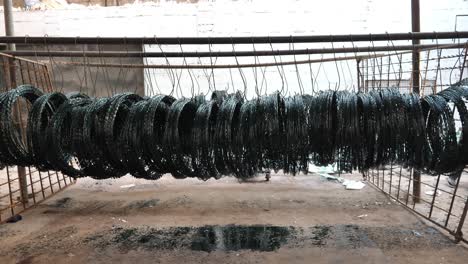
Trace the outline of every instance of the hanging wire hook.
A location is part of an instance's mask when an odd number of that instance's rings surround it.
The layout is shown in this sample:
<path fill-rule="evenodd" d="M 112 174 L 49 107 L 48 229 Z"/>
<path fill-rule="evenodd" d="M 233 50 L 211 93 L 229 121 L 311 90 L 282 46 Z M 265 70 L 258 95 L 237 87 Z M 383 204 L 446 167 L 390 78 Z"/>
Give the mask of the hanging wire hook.
<path fill-rule="evenodd" d="M 188 68 L 188 73 L 191 80 L 191 93 L 192 99 L 195 95 L 195 87 L 194 80 L 192 75 L 191 70 L 192 69 Z M 178 40 L 180 48 L 182 54 L 184 54 L 183 48 L 179 37 Z M 183 63 L 187 68 L 188 66 L 188 62 L 187 64 L 186 56 L 183 56 Z"/>
<path fill-rule="evenodd" d="M 213 79 L 213 87 L 215 91 L 216 89 L 216 84 L 214 72 L 213 61 L 211 46 L 212 45 L 211 42 L 211 38 L 208 38 L 209 44 L 208 44 L 210 56 L 211 73 L 211 75 Z M 216 61 L 215 62 L 216 64 Z"/>
<path fill-rule="evenodd" d="M 255 90 L 257 97 L 260 97 L 260 93 L 258 85 L 257 74 L 257 69 L 256 67 L 257 63 L 257 59 L 255 47 L 254 41 L 252 36 L 252 41 L 254 56 L 254 67 L 252 67 L 255 83 Z"/>
<path fill-rule="evenodd" d="M 60 72 L 61 82 L 61 86 L 59 91 L 62 92 L 64 88 L 64 78 L 63 71 L 61 71 L 59 67 L 53 58 L 50 54 L 49 49 L 49 47 L 45 38 L 44 37 L 44 42 L 46 47 L 49 54 L 49 60 L 51 67 L 52 79 L 55 80 L 55 70 L 59 69 L 57 70 Z M 33 45 L 36 61 L 40 61 L 39 60 L 37 53 L 36 45 Z M 26 35 L 25 38 L 25 45 L 27 42 L 27 38 L 30 36 Z M 45 37 L 48 35 L 46 33 Z M 55 63 L 55 67 L 54 65 Z"/>
<path fill-rule="evenodd" d="M 236 92 L 235 89 L 234 81 L 233 80 L 232 69 L 230 68 L 228 68 L 230 77 L 231 84 L 233 92 L 234 93 Z"/>
<path fill-rule="evenodd" d="M 145 91 L 147 86 L 149 91 L 149 93 L 148 91 L 149 96 L 155 96 L 153 84 L 151 79 L 151 75 L 149 73 L 149 69 L 148 67 L 144 67 L 143 70 L 144 77 L 144 81 Z M 142 50 L 141 57 L 143 65 L 148 65 L 147 58 L 142 54 L 146 51 L 144 41 L 142 40 L 141 44 Z"/>
<path fill-rule="evenodd" d="M 440 83 L 441 89 L 443 88 L 442 77 L 442 72 L 440 68 L 440 63 L 442 55 L 442 48 L 439 47 L 438 39 L 437 37 L 437 33 L 435 32 L 436 47 L 438 56 L 437 60 L 436 77 L 435 86 L 433 90 L 433 94 L 437 92 L 437 77 L 439 73 L 439 78 L 438 78 Z"/>
<path fill-rule="evenodd" d="M 400 87 L 402 76 L 402 58 L 398 52 L 397 52 L 393 41 L 390 37 L 390 36 L 388 32 L 386 32 L 386 33 L 395 53 L 395 54 L 397 57 L 399 64 L 399 69 L 398 80 L 397 87 Z"/>
<path fill-rule="evenodd" d="M 276 55 L 273 55 L 273 56 L 278 73 L 281 79 L 282 86 L 281 87 L 280 94 L 283 95 L 285 85 L 285 81 L 283 76 L 282 74 L 276 58 Z M 271 37 L 269 35 L 269 43 L 272 51 L 274 54 L 273 46 L 271 41 Z"/>
<path fill-rule="evenodd" d="M 357 78 L 358 78 L 357 82 L 359 82 L 360 74 L 359 63 L 360 65 L 361 58 L 357 56 L 357 53 L 352 36 L 352 34 L 350 34 L 350 37 L 353 50 L 354 55 L 358 70 L 358 74 Z M 353 90 L 354 91 L 355 91 L 354 80 L 352 79 Z M 350 73 L 351 77 L 351 78 L 353 77 L 352 76 Z M 359 86 L 358 89 L 360 88 Z M 351 69 L 350 72 L 351 73 Z M 348 66 L 349 68 L 349 65 Z"/>
<path fill-rule="evenodd" d="M 290 35 L 290 42 L 292 46 L 293 54 L 294 64 L 296 72 L 296 77 L 297 77 L 300 94 L 303 95 L 304 90 L 303 87 L 302 81 L 300 75 L 296 58 L 295 49 L 295 47 L 293 37 L 294 36 Z"/>
<path fill-rule="evenodd" d="M 319 66 L 317 72 L 314 77 L 315 85 L 316 87 L 317 85 L 317 90 L 320 90 L 320 88 L 318 88 L 318 78 L 321 68 L 322 70 L 323 59 L 324 55 L 322 53 L 321 56 L 321 60 L 319 64 Z M 325 73 L 326 75 L 326 72 Z M 328 77 L 327 78 L 328 80 Z"/>
<path fill-rule="evenodd" d="M 259 90 L 259 93 L 262 94 L 263 88 L 264 82 L 266 87 L 265 90 L 265 96 L 267 93 L 267 85 L 265 77 L 266 67 L 260 67 L 260 70 L 262 74 L 262 79 Z M 257 56 L 255 56 L 256 60 L 258 60 L 258 63 L 261 64 L 260 58 L 257 53 Z M 255 43 L 253 37 L 252 38 L 252 45 L 253 43 L 254 52 L 256 51 L 255 48 Z M 257 78 L 257 74 L 255 71 L 255 75 Z"/>
<path fill-rule="evenodd" d="M 110 75 L 108 69 L 107 64 L 104 58 L 101 56 L 102 52 L 102 48 L 100 42 L 100 37 L 98 37 L 97 43 L 98 51 L 100 59 L 100 63 L 104 65 L 104 67 L 101 67 L 103 74 L 106 86 L 107 94 L 108 96 L 112 96 L 115 92 L 113 86 L 110 82 Z M 94 96 L 96 96 L 96 89 L 94 92 Z"/>
<path fill-rule="evenodd" d="M 231 36 L 232 47 L 236 62 L 239 72 L 243 82 L 244 88 L 244 99 L 248 98 L 247 97 L 247 85 L 245 77 L 243 72 L 239 64 L 239 63 L 235 49 L 235 45 Z"/>
<path fill-rule="evenodd" d="M 459 68 L 459 69 L 461 73 L 461 67 L 462 69 L 463 65 L 460 65 L 461 60 L 463 56 L 462 54 L 462 50 L 463 50 L 460 45 L 460 38 L 458 38 L 458 46 L 457 44 L 458 54 L 457 59 L 454 64 L 450 71 L 449 78 L 449 84 L 452 85 L 452 75 L 455 68 Z M 459 64 L 459 67 L 456 67 L 457 64 Z M 456 34 L 458 35 L 458 31 Z"/>
<path fill-rule="evenodd" d="M 379 81 L 378 79 L 379 84 L 378 88 L 381 89 L 382 79 L 382 68 L 381 70 L 382 65 L 381 64 L 379 68 L 378 60 L 378 56 L 375 50 L 374 39 L 373 41 L 372 34 L 368 34 L 370 35 L 370 39 L 372 47 L 373 47 L 374 59 L 373 58 L 374 64 L 374 68 L 376 63 L 377 64 L 377 68 L 379 72 Z"/>
<path fill-rule="evenodd" d="M 179 69 L 181 70 L 179 75 L 177 76 L 176 74 L 177 80 L 177 87 L 182 98 L 184 98 L 183 91 L 181 85 L 181 80 L 183 72 L 183 69 Z M 180 47 L 181 49 L 181 53 L 183 58 L 185 58 L 184 54 L 183 53 L 182 47 Z M 179 37 L 177 38 L 179 43 L 180 43 L 180 39 Z M 193 99 L 193 95 L 192 93 L 192 97 Z"/>
<path fill-rule="evenodd" d="M 395 78 L 397 78 L 397 74 L 395 69 L 394 64 L 391 60 L 391 57 L 394 56 L 389 53 L 389 64 L 390 64 L 393 71 L 393 76 L 394 74 Z M 388 32 L 386 32 L 388 40 L 387 41 L 387 47 L 390 43 L 394 48 L 393 42 L 391 40 Z M 400 57 L 396 54 L 397 60 Z M 394 52 L 396 53 L 396 51 Z"/>
<path fill-rule="evenodd" d="M 79 67 L 74 67 L 75 73 L 76 71 L 76 75 L 78 78 L 80 87 L 79 85 L 79 92 L 81 93 L 83 89 L 83 78 L 82 78 L 80 73 L 78 69 L 77 68 Z M 75 46 L 77 46 L 77 41 L 79 38 L 79 36 L 78 36 L 76 37 L 75 38 Z M 44 40 L 45 40 L 47 36 L 46 34 Z M 47 47 L 48 49 L 48 44 Z M 73 62 L 73 59 L 72 60 Z"/>
<path fill-rule="evenodd" d="M 336 69 L 338 76 L 338 82 L 339 83 L 335 84 L 335 91 L 338 91 L 340 89 L 341 85 L 341 77 L 340 75 L 338 66 L 336 58 L 336 53 L 334 47 L 333 39 L 333 35 L 329 35 L 331 36 L 331 42 L 333 53 L 334 61 Z"/>
<path fill-rule="evenodd" d="M 175 89 L 175 79 L 174 74 L 171 68 L 169 67 L 169 69 L 166 69 L 166 72 L 172 85 L 172 88 L 170 93 L 169 94 L 171 97 L 174 93 Z M 167 57 L 165 52 L 163 51 L 161 46 L 157 39 L 156 35 L 154 35 L 154 39 L 156 44 L 160 50 L 164 57 L 167 65 L 170 66 L 171 65 Z"/>
<path fill-rule="evenodd" d="M 314 82 L 314 76 L 312 68 L 311 55 L 308 48 L 307 47 L 308 58 L 309 62 L 308 63 L 309 71 L 311 82 L 311 95 L 315 95 Z"/>
<path fill-rule="evenodd" d="M 207 81 L 208 85 L 208 90 L 205 95 L 205 92 L 204 95 L 205 96 L 211 92 L 209 91 L 212 91 L 211 77 L 206 68 L 203 68 L 203 72 Z M 201 58 L 199 55 L 199 62 L 201 66 L 203 64 L 201 60 Z"/>

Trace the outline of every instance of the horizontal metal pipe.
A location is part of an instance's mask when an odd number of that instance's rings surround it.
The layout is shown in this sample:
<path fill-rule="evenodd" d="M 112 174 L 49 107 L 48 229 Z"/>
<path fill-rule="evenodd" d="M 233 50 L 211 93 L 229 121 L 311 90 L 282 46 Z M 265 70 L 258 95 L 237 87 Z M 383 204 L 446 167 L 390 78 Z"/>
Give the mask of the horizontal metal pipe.
<path fill-rule="evenodd" d="M 113 63 L 102 63 L 80 62 L 76 62 L 54 61 L 54 64 L 75 66 L 92 67 L 122 68 L 134 68 L 157 69 L 218 69 L 241 68 L 270 67 L 283 66 L 315 63 L 332 62 L 337 61 L 352 60 L 361 59 L 364 57 L 354 56 L 350 56 L 346 57 L 326 58 L 321 59 L 309 60 L 301 60 L 280 62 L 247 64 L 226 64 L 212 65 L 202 64 L 204 65 L 196 64 L 162 64 L 164 65 L 158 64 L 129 64 L 121 63 L 123 64 Z"/>
<path fill-rule="evenodd" d="M 347 53 L 373 52 L 388 51 L 396 51 L 417 50 L 441 47 L 440 45 L 428 44 L 423 45 L 411 45 L 389 46 L 372 46 L 358 47 L 336 48 L 304 49 L 272 50 L 240 51 L 226 51 L 204 52 L 159 52 L 125 51 L 54 51 L 21 50 L 17 51 L 5 51 L 5 53 L 15 56 L 32 57 L 133 57 L 171 58 L 186 57 L 193 57 L 197 58 L 206 57 L 228 57 L 271 56 L 299 55 L 320 54 Z M 464 43 L 452 45 L 451 47 L 464 47 Z"/>
<path fill-rule="evenodd" d="M 364 34 L 332 35 L 287 36 L 267 36 L 245 37 L 144 37 L 61 37 L 39 36 L 33 37 L 27 36 L 5 37 L 0 37 L 0 43 L 33 44 L 135 44 L 184 45 L 211 44 L 245 44 L 278 43 L 308 43 L 331 42 L 347 42 L 370 41 L 418 40 L 427 39 L 449 39 L 468 38 L 468 31 L 452 32 L 422 32 L 414 33 L 410 32 L 404 33 Z"/>

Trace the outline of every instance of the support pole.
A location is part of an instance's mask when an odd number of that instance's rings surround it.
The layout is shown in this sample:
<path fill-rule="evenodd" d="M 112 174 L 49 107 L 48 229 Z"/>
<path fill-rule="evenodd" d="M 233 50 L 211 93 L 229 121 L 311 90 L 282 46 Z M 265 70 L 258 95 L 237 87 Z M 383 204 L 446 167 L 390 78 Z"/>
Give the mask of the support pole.
<path fill-rule="evenodd" d="M 412 88 L 413 92 L 419 95 L 420 93 L 420 55 L 419 50 L 413 50 L 412 55 Z M 411 0 L 412 24 L 412 33 L 420 32 L 420 4 L 419 0 Z M 413 174 L 413 199 L 414 203 L 420 203 L 421 187 L 421 176 L 420 171 L 414 169 Z M 412 44 L 415 45 L 419 45 L 421 40 L 417 39 L 413 39 Z"/>
<path fill-rule="evenodd" d="M 360 92 L 362 91 L 361 86 L 361 80 L 360 65 L 361 59 L 357 58 L 359 59 L 356 59 L 357 75 L 357 83 L 358 91 Z"/>
<path fill-rule="evenodd" d="M 4 13 L 5 35 L 8 36 L 14 36 L 14 27 L 12 9 L 13 9 L 12 0 L 3 0 L 4 6 Z M 25 208 L 29 202 L 28 195 L 27 182 L 26 171 L 24 167 L 17 166 L 18 174 L 18 178 L 22 203 Z M 16 88 L 16 68 L 15 61 L 12 57 L 7 61 L 9 61 L 9 70 L 11 82 L 11 87 L 12 89 Z M 15 113 L 18 123 L 22 124 L 21 116 L 19 113 L 19 109 L 15 108 Z M 12 51 L 16 51 L 16 45 L 13 43 L 8 43 L 8 50 Z"/>
<path fill-rule="evenodd" d="M 3 0 L 4 6 L 4 16 L 5 32 L 5 36 L 14 36 L 14 28 L 12 10 L 13 9 L 12 0 Z M 12 51 L 16 50 L 16 47 L 14 43 L 8 43 L 8 50 L 12 50 Z"/>

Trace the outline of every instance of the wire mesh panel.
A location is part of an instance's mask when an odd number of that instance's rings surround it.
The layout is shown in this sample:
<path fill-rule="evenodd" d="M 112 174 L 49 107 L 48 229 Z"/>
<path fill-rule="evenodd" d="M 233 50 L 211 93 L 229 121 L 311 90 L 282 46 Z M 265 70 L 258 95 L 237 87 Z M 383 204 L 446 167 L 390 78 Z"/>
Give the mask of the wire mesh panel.
<path fill-rule="evenodd" d="M 397 165 L 391 164 L 390 165 L 369 171 L 366 175 L 369 182 L 398 202 L 417 214 L 425 218 L 454 235 L 457 241 L 468 241 L 463 237 L 463 233 L 468 233 L 468 226 L 466 218 L 468 207 L 468 171 L 464 168 L 460 168 L 453 173 L 445 175 L 431 175 Z M 467 66 L 467 45 L 455 47 L 445 46 L 420 51 L 419 71 L 420 96 L 436 93 L 451 86 L 451 85 L 468 77 Z M 395 53 L 385 55 L 369 57 L 361 60 L 358 67 L 359 87 L 361 91 L 391 87 L 396 87 L 403 93 L 410 93 L 413 89 L 413 81 L 414 75 L 412 69 L 413 62 L 411 52 Z M 455 106 L 451 105 L 459 138 L 462 132 L 461 121 Z"/>
<path fill-rule="evenodd" d="M 33 167 L 3 167 L 0 171 L 0 222 L 6 221 L 11 217 L 40 202 L 69 185 L 74 183 L 73 179 L 58 172 L 52 171 L 40 171 Z M 17 58 L 4 54 L 0 54 L 0 82 L 1 92 L 5 92 L 23 84 L 29 84 L 42 89 L 46 92 L 53 91 L 47 65 L 28 60 Z M 14 128 L 24 145 L 26 145 L 26 126 L 29 109 L 32 105 L 24 99 L 19 99 L 13 104 Z"/>

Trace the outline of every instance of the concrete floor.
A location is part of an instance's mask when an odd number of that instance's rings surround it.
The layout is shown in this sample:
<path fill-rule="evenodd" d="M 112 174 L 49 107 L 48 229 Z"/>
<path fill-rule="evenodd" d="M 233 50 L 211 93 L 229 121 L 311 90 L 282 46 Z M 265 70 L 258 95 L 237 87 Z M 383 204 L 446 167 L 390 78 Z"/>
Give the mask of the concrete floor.
<path fill-rule="evenodd" d="M 0 224 L 0 263 L 183 263 L 321 263 L 466 263 L 468 252 L 466 246 L 454 244 L 449 238 L 390 200 L 370 186 L 354 191 L 347 190 L 339 183 L 327 181 L 317 175 L 297 176 L 272 175 L 271 182 L 264 182 L 261 177 L 255 181 L 241 184 L 235 179 L 227 178 L 217 181 L 175 180 L 168 176 L 154 182 L 126 177 L 101 181 L 81 178 L 76 184 L 36 207 L 22 214 L 23 220 L 14 224 Z M 360 175 L 347 175 L 346 178 L 360 179 Z"/>

